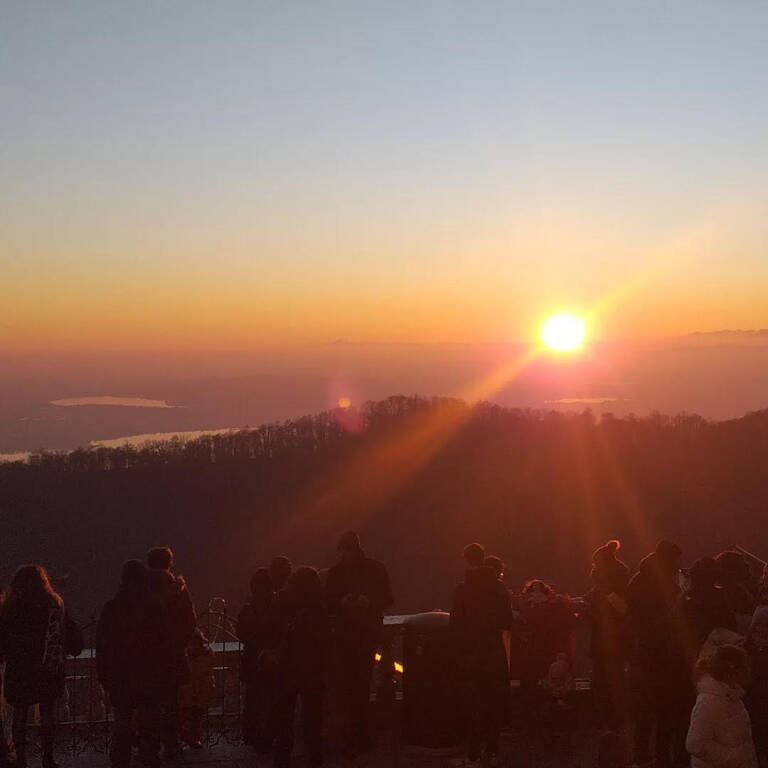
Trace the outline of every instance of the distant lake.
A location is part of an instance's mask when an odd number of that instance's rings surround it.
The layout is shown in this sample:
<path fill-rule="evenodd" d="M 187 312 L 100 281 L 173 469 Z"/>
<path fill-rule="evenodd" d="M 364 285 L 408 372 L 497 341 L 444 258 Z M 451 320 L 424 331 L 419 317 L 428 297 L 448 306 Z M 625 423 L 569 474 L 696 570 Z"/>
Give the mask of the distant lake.
<path fill-rule="evenodd" d="M 238 431 L 238 428 L 224 428 L 222 429 L 182 431 L 140 434 L 104 440 L 94 440 L 90 442 L 91 447 L 114 448 L 124 446 L 130 446 L 137 447 L 149 443 L 161 441 L 178 440 L 185 442 L 204 436 L 226 434 Z"/>
<path fill-rule="evenodd" d="M 173 440 L 185 442 L 204 436 L 226 434 L 230 434 L 243 428 L 222 428 L 220 429 L 179 431 L 139 434 L 110 439 L 90 441 L 89 448 L 117 448 L 122 446 L 141 447 L 147 443 L 162 442 Z M 0 453 L 0 463 L 17 462 L 27 462 L 32 454 L 32 451 L 26 452 Z M 53 451 L 53 453 L 67 453 L 70 451 Z"/>
<path fill-rule="evenodd" d="M 178 407 L 170 405 L 164 400 L 159 400 L 136 397 L 94 396 L 82 397 L 66 398 L 50 401 L 51 405 L 63 407 L 84 406 L 115 406 L 149 408 L 157 408 L 166 409 Z"/>

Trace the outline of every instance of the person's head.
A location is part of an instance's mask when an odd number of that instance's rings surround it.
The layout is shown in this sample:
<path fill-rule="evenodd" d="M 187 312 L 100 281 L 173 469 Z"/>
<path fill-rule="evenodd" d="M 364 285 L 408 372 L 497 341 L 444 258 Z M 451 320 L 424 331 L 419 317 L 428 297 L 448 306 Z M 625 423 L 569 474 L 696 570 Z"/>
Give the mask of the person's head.
<path fill-rule="evenodd" d="M 154 547 L 149 550 L 147 554 L 147 566 L 153 570 L 169 571 L 173 568 L 174 558 L 171 548 L 166 546 L 164 547 Z"/>
<path fill-rule="evenodd" d="M 744 687 L 748 684 L 750 676 L 748 657 L 744 649 L 734 645 L 723 645 L 716 648 L 713 654 L 699 661 L 696 666 L 696 675 L 698 679 L 706 674 L 721 682 L 733 687 Z"/>
<path fill-rule="evenodd" d="M 337 546 L 337 552 L 341 562 L 348 562 L 356 560 L 364 556 L 359 536 L 355 531 L 350 530 L 342 534 L 339 539 Z"/>
<path fill-rule="evenodd" d="M 288 581 L 287 588 L 300 602 L 309 602 L 322 599 L 323 592 L 322 583 L 317 569 L 309 566 L 301 566 L 294 571 Z"/>
<path fill-rule="evenodd" d="M 592 559 L 591 579 L 597 587 L 612 592 L 626 587 L 629 573 L 627 566 L 616 556 L 621 547 L 620 541 L 614 539 L 607 542 L 593 552 Z"/>
<path fill-rule="evenodd" d="M 160 600 L 169 600 L 175 597 L 179 592 L 179 584 L 172 574 L 168 571 L 161 569 L 150 569 L 148 573 L 149 577 L 149 585 L 150 593 Z"/>
<path fill-rule="evenodd" d="M 662 540 L 657 545 L 655 551 L 655 558 L 662 573 L 668 577 L 676 580 L 680 570 L 682 562 L 682 551 L 680 547 L 673 542 L 666 540 Z"/>
<path fill-rule="evenodd" d="M 722 585 L 737 584 L 750 581 L 750 569 L 749 564 L 745 557 L 740 553 L 735 551 L 725 551 L 718 554 L 715 559 L 718 567 L 718 580 Z"/>
<path fill-rule="evenodd" d="M 535 603 L 543 602 L 550 598 L 554 593 L 553 588 L 541 579 L 532 579 L 527 582 L 523 589 L 523 594 L 528 601 Z"/>
<path fill-rule="evenodd" d="M 491 555 L 485 558 L 484 562 L 484 566 L 491 569 L 499 580 L 503 580 L 505 568 L 504 563 L 500 557 Z"/>
<path fill-rule="evenodd" d="M 690 568 L 688 573 L 690 581 L 690 589 L 691 593 L 701 593 L 710 592 L 715 589 L 718 577 L 718 567 L 714 558 L 708 557 L 704 557 L 695 561 Z"/>
<path fill-rule="evenodd" d="M 120 582 L 123 587 L 137 591 L 145 591 L 148 587 L 148 570 L 140 560 L 132 559 L 125 562 L 121 569 L 121 573 Z"/>
<path fill-rule="evenodd" d="M 481 544 L 474 542 L 463 548 L 463 557 L 466 563 L 469 568 L 478 568 L 483 566 L 485 559 L 485 549 Z"/>
<path fill-rule="evenodd" d="M 620 542 L 614 539 L 607 542 L 595 550 L 592 555 L 592 563 L 593 567 L 597 568 L 609 566 L 616 560 L 617 553 L 621 546 Z"/>
<path fill-rule="evenodd" d="M 23 606 L 33 606 L 49 608 L 61 605 L 61 599 L 52 586 L 46 570 L 42 566 L 34 564 L 28 564 L 20 567 L 16 572 L 11 583 L 6 602 L 5 609 L 12 612 Z"/>
<path fill-rule="evenodd" d="M 292 572 L 292 563 L 286 556 L 277 556 L 270 562 L 269 570 L 270 580 L 274 591 L 279 591 L 284 588 Z"/>
<path fill-rule="evenodd" d="M 250 591 L 252 596 L 257 597 L 262 597 L 271 594 L 273 590 L 270 572 L 267 567 L 259 567 L 254 572 L 250 581 Z"/>

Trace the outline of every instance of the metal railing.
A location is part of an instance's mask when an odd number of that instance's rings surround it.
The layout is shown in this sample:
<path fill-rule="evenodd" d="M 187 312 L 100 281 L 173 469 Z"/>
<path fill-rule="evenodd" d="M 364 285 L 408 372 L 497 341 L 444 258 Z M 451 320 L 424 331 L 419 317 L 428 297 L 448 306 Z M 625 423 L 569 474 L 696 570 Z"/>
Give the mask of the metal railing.
<path fill-rule="evenodd" d="M 98 681 L 95 649 L 96 621 L 91 621 L 83 627 L 84 649 L 78 656 L 65 658 L 65 682 L 64 693 L 57 703 L 56 749 L 74 757 L 88 751 L 108 753 L 114 716 L 108 697 Z M 213 697 L 203 715 L 203 744 L 209 746 L 223 743 L 236 744 L 242 741 L 241 721 L 243 709 L 244 687 L 240 680 L 240 664 L 243 645 L 236 633 L 236 619 L 229 611 L 225 600 L 216 598 L 210 601 L 206 611 L 198 616 L 198 627 L 206 636 L 214 653 L 214 673 L 215 685 Z M 384 641 L 378 655 L 371 694 L 379 698 L 398 697 L 401 693 L 401 676 L 395 669 L 396 660 L 400 658 L 400 631 L 403 617 L 388 617 Z M 39 753 L 39 713 L 36 706 L 29 710 L 29 729 L 30 750 Z M 2 701 L 0 705 L 6 737 L 10 736 L 12 710 Z"/>

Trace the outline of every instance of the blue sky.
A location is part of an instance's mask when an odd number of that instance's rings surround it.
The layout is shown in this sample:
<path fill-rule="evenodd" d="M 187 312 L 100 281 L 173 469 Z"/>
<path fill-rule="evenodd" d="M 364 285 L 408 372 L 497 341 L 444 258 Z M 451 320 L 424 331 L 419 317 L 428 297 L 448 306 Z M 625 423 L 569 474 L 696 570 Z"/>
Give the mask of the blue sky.
<path fill-rule="evenodd" d="M 768 313 L 758 298 L 768 287 L 765 214 L 768 161 L 768 4 L 754 2 L 457 3 L 279 2 L 4 2 L 0 35 L 0 246 L 10 299 L 0 313 L 0 330 L 19 344 L 102 344 L 98 319 L 108 317 L 123 345 L 190 344 L 206 332 L 206 344 L 233 335 L 244 345 L 263 334 L 284 339 L 478 340 L 525 336 L 533 319 L 560 305 L 587 309 L 619 286 L 632 284 L 633 301 L 611 309 L 609 324 L 620 334 L 643 335 L 643 314 L 631 309 L 638 302 L 654 309 L 653 333 L 768 324 Z M 132 322 L 137 306 L 143 309 L 145 324 Z M 412 322 L 392 321 L 393 311 L 412 317 Z"/>

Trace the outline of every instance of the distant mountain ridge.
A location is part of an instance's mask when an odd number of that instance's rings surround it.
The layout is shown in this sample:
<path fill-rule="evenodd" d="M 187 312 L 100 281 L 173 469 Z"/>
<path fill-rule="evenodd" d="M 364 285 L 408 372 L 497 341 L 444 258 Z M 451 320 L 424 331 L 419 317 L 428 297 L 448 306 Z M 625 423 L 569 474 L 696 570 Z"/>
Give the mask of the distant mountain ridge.
<path fill-rule="evenodd" d="M 577 594 L 588 588 L 589 557 L 596 546 L 615 536 L 623 541 L 622 556 L 633 565 L 662 537 L 679 541 L 687 562 L 739 542 L 766 558 L 768 551 L 764 512 L 768 502 L 768 476 L 763 463 L 768 450 L 768 409 L 718 423 L 694 415 L 631 417 L 504 408 L 488 402 L 472 406 L 455 399 L 396 396 L 368 404 L 363 410 L 340 409 L 228 434 L 210 435 L 191 441 L 80 450 L 64 455 L 40 455 L 30 464 L 0 464 L 0 512 L 5 532 L 0 543 L 0 577 L 7 581 L 17 564 L 39 560 L 58 574 L 71 574 L 65 597 L 80 618 L 94 613 L 114 588 L 120 563 L 158 544 L 171 544 L 201 608 L 216 595 L 236 606 L 244 596 L 252 569 L 276 554 L 286 554 L 297 564 L 330 565 L 339 532 L 358 528 L 369 551 L 389 564 L 397 592 L 396 612 L 415 611 L 447 605 L 452 586 L 461 577 L 461 547 L 476 539 L 504 558 L 511 587 L 543 573 L 564 590 Z"/>

